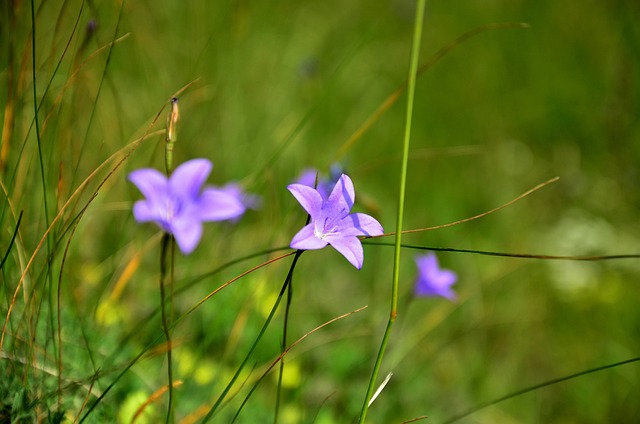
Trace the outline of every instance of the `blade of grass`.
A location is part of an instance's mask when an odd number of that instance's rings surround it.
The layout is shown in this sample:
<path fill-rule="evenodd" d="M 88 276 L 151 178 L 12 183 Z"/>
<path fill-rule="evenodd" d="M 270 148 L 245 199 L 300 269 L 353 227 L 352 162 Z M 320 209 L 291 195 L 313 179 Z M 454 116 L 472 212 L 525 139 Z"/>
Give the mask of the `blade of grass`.
<path fill-rule="evenodd" d="M 397 313 L 398 290 L 402 231 L 405 193 L 412 119 L 415 89 L 424 15 L 425 7 L 425 0 L 417 0 L 416 12 L 408 81 L 407 98 L 407 107 L 403 148 L 403 155 L 400 176 L 398 206 L 396 226 L 396 238 L 391 295 L 390 316 L 379 349 L 359 418 L 359 423 L 364 424 L 369 407 L 369 403 L 375 389 L 375 384 L 386 348 Z"/>
<path fill-rule="evenodd" d="M 631 359 L 610 364 L 590 369 L 551 380 L 528 387 L 511 393 L 497 399 L 479 404 L 462 413 L 444 421 L 444 424 L 451 424 L 480 410 L 485 408 L 515 397 L 549 386 L 589 374 L 620 366 L 640 361 L 640 357 L 636 357 Z"/>
<path fill-rule="evenodd" d="M 627 254 L 605 255 L 594 255 L 590 256 L 572 255 L 552 255 L 530 254 L 510 253 L 465 249 L 421 246 L 402 244 L 401 247 L 410 249 L 434 251 L 464 253 L 469 253 L 490 256 L 506 257 L 530 259 L 557 260 L 584 261 L 617 260 L 615 259 L 635 259 L 640 258 L 640 254 Z M 395 246 L 395 243 L 374 243 L 363 241 L 363 244 L 385 246 Z"/>
<path fill-rule="evenodd" d="M 34 118 L 38 157 L 38 164 L 40 170 L 45 226 L 49 228 L 50 222 L 46 178 L 38 114 L 37 87 L 36 66 L 37 68 L 36 56 L 37 42 L 36 31 L 35 8 L 35 0 L 30 0 L 31 10 L 32 40 L 32 82 Z M 54 294 L 52 285 L 51 242 L 49 235 L 46 236 L 46 251 L 47 258 L 46 275 L 44 283 L 48 288 L 47 292 L 48 296 L 49 305 L 54 305 Z M 32 331 L 31 340 L 35 340 L 36 327 L 41 309 L 39 306 L 35 316 L 31 317 L 33 327 L 30 331 Z M 54 328 L 54 318 L 53 314 L 54 308 L 50 306 L 48 315 L 50 328 Z M 45 346 L 46 351 L 49 339 L 53 344 L 54 355 L 57 355 L 56 342 L 56 337 L 47 337 L 47 342 Z M 29 349 L 33 352 L 33 342 L 31 342 Z M 40 305 L 45 301 L 43 295 Z M 27 376 L 25 367 L 25 381 Z"/>
<path fill-rule="evenodd" d="M 20 211 L 14 231 L 9 244 L 0 264 L 0 271 L 4 266 L 6 261 L 13 247 L 16 238 L 18 234 L 18 232 L 23 215 L 23 211 Z"/>

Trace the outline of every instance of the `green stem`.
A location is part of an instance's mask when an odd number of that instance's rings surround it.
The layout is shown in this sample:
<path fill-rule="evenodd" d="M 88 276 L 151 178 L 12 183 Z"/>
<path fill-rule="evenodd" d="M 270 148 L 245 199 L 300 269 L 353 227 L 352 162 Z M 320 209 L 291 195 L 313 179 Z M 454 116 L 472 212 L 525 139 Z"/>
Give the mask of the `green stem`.
<path fill-rule="evenodd" d="M 166 419 L 167 424 L 173 421 L 173 384 L 172 361 L 172 353 L 170 327 L 166 309 L 166 302 L 165 281 L 167 274 L 167 256 L 170 256 L 169 260 L 171 268 L 170 273 L 170 279 L 172 278 L 173 270 L 173 256 L 172 252 L 173 238 L 170 234 L 166 233 L 163 236 L 161 249 L 160 282 L 161 308 L 162 325 L 167 345 L 167 363 L 169 404 Z"/>
<path fill-rule="evenodd" d="M 451 424 L 476 412 L 487 407 L 530 392 L 549 386 L 589 374 L 620 366 L 635 362 L 640 361 L 640 357 L 636 357 L 630 359 L 590 369 L 586 370 L 562 377 L 550 380 L 522 389 L 488 402 L 480 403 L 468 410 L 445 421 L 444 424 Z"/>
<path fill-rule="evenodd" d="M 364 423 L 367 415 L 370 400 L 374 391 L 377 378 L 394 322 L 397 315 L 398 290 L 401 244 L 401 235 L 402 231 L 408 161 L 414 98 L 420 46 L 425 6 L 425 0 L 417 0 L 417 5 L 411 55 L 407 96 L 407 109 L 403 147 L 402 165 L 401 169 L 396 229 L 397 233 L 395 242 L 394 263 L 392 285 L 390 316 L 387 325 L 378 353 L 365 398 L 359 418 L 359 423 Z"/>
<path fill-rule="evenodd" d="M 289 280 L 284 318 L 283 336 L 282 340 L 281 353 L 283 356 L 287 348 L 287 334 L 290 308 L 293 294 L 292 279 L 292 275 Z M 274 424 L 277 424 L 278 420 L 282 388 L 282 381 L 284 370 L 284 355 L 280 362 L 278 381 L 277 388 L 276 403 L 274 417 Z"/>

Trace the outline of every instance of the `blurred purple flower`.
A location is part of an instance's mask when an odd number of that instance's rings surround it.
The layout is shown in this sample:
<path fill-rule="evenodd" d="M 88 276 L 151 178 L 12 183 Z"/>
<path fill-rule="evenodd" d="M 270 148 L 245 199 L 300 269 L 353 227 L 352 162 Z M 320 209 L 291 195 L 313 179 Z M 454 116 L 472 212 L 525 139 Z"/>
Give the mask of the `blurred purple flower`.
<path fill-rule="evenodd" d="M 419 256 L 415 258 L 419 273 L 414 290 L 416 296 L 439 296 L 444 297 L 452 301 L 456 300 L 456 293 L 450 288 L 457 281 L 457 275 L 452 271 L 440 268 L 436 256 L 433 252 L 428 254 Z"/>
<path fill-rule="evenodd" d="M 288 189 L 310 215 L 312 221 L 300 230 L 291 241 L 290 246 L 295 249 L 309 250 L 320 249 L 330 244 L 348 260 L 355 268 L 361 269 L 363 262 L 363 251 L 361 243 L 357 236 L 371 236 L 383 234 L 383 229 L 379 222 L 371 216 L 361 213 L 350 214 L 355 198 L 354 188 L 350 178 L 346 175 L 342 174 L 328 196 L 324 198 L 318 190 L 302 184 L 289 184 Z"/>
<path fill-rule="evenodd" d="M 129 174 L 128 178 L 140 191 L 147 199 L 138 201 L 134 204 L 133 213 L 137 222 L 154 222 L 166 232 L 173 235 L 181 251 L 185 254 L 191 253 L 197 245 L 202 235 L 202 222 L 227 220 L 239 217 L 245 212 L 245 207 L 239 198 L 223 190 L 209 187 L 202 188 L 213 166 L 208 159 L 195 159 L 184 163 L 177 167 L 169 178 L 157 170 L 148 168 L 136 170 Z"/>
<path fill-rule="evenodd" d="M 316 169 L 310 168 L 305 169 L 294 183 L 305 185 L 314 189 L 314 186 L 324 199 L 327 199 L 331 191 L 343 173 L 343 167 L 337 163 L 333 163 L 330 168 L 329 177 L 321 177 Z M 318 175 L 317 188 L 316 185 L 316 175 Z"/>

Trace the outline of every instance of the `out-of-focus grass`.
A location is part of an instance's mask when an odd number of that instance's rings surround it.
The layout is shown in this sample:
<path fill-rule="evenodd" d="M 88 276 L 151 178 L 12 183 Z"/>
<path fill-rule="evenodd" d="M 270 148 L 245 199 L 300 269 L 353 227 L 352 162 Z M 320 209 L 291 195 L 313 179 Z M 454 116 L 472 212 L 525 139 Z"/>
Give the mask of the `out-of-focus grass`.
<path fill-rule="evenodd" d="M 120 3 L 46 2 L 36 5 L 36 81 L 49 216 L 53 217 L 80 183 L 114 152 L 143 133 L 164 102 L 181 87 L 198 79 L 180 98 L 181 116 L 176 161 L 205 156 L 215 162 L 211 183 L 240 180 L 263 197 L 261 211 L 249 212 L 237 225 L 208 224 L 202 244 L 191 256 L 178 258 L 178 285 L 236 258 L 287 243 L 306 217 L 284 187 L 305 167 L 326 168 L 342 144 L 406 77 L 411 37 L 412 5 L 409 1 L 300 3 L 204 2 L 198 5 L 166 2 L 125 2 L 116 36 Z M 492 22 L 527 22 L 532 28 L 489 31 L 471 39 L 446 56 L 418 80 L 405 222 L 408 229 L 452 222 L 498 206 L 553 175 L 561 181 L 490 217 L 444 230 L 405 236 L 406 243 L 522 253 L 573 254 L 638 253 L 638 207 L 640 31 L 637 26 L 638 6 L 629 0 L 610 3 L 556 1 L 430 2 L 421 53 L 424 60 L 465 31 Z M 425 414 L 435 423 L 480 403 L 539 382 L 638 355 L 638 260 L 587 263 L 513 259 L 449 253 L 440 255 L 443 265 L 459 273 L 459 303 L 411 298 L 414 251 L 405 251 L 398 322 L 382 372 L 395 374 L 367 417 L 373 422 L 396 422 Z M 148 138 L 102 187 L 81 218 L 65 255 L 72 225 L 100 182 L 93 180 L 53 228 L 51 265 L 47 264 L 46 247 L 37 255 L 18 295 L 2 353 L 2 405 L 20 405 L 17 386 L 27 388 L 24 410 L 44 415 L 57 404 L 57 289 L 60 282 L 62 354 L 62 409 L 72 420 L 91 390 L 100 394 L 123 366 L 160 333 L 159 317 L 147 318 L 158 307 L 158 245 L 150 244 L 121 293 L 113 293 L 126 266 L 154 235 L 154 227 L 134 224 L 129 207 L 140 194 L 124 179 L 127 171 L 143 166 L 163 167 L 162 136 Z M 357 272 L 332 249 L 304 253 L 295 272 L 291 340 L 331 318 L 366 304 L 370 307 L 315 334 L 289 353 L 282 422 L 346 422 L 357 416 L 387 313 L 392 249 L 366 245 L 364 270 Z M 28 260 L 46 229 L 33 119 L 29 3 L 9 1 L 1 19 L 0 105 L 4 105 L 3 148 L 2 253 L 7 249 L 20 211 L 24 212 L 19 234 L 2 270 L 3 316 Z M 176 327 L 177 414 L 181 419 L 214 402 L 254 339 L 286 274 L 288 262 L 261 270 L 221 291 Z M 628 365 L 535 391 L 478 412 L 472 419 L 489 422 L 624 422 L 638 415 L 638 366 Z M 376 216 L 388 231 L 393 231 L 404 109 L 399 101 L 354 145 L 343 161 L 358 190 L 357 206 Z M 124 420 L 151 394 L 166 384 L 162 349 L 136 364 L 88 417 L 89 422 Z M 176 314 L 183 313 L 218 286 L 268 256 L 234 265 L 196 284 L 176 298 Z M 239 419 L 258 423 L 273 416 L 275 378 L 264 381 Z M 253 377 L 278 355 L 281 327 L 275 323 L 257 350 Z M 246 393 L 247 387 L 215 419 L 227 423 Z M 154 423 L 165 412 L 162 399 L 140 417 Z M 54 75 L 82 6 L 77 29 Z M 110 52 L 108 43 L 128 33 Z"/>

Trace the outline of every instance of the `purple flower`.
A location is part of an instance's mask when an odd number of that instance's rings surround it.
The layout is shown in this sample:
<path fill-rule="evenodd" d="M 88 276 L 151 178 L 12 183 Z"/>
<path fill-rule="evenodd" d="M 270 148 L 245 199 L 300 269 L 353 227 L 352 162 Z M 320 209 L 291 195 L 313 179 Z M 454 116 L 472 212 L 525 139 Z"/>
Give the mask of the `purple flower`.
<path fill-rule="evenodd" d="M 318 175 L 318 170 L 311 168 L 305 169 L 295 182 L 295 184 L 301 184 L 314 188 L 322 195 L 323 199 L 326 199 L 337 182 L 343 173 L 343 167 L 337 163 L 333 163 L 330 168 L 329 177 L 324 177 L 318 176 L 317 187 L 316 186 L 316 175 Z"/>
<path fill-rule="evenodd" d="M 222 190 L 209 187 L 201 189 L 213 166 L 208 159 L 195 159 L 184 163 L 177 167 L 169 178 L 157 170 L 148 168 L 136 170 L 129 174 L 128 178 L 139 189 L 146 199 L 138 201 L 134 204 L 133 213 L 137 222 L 154 222 L 166 232 L 173 235 L 181 251 L 185 254 L 191 253 L 197 245 L 202 235 L 202 222 L 227 220 L 238 217 L 244 213 L 245 207 L 238 198 Z"/>
<path fill-rule="evenodd" d="M 342 174 L 326 199 L 317 190 L 302 184 L 289 184 L 288 189 L 310 215 L 312 221 L 300 230 L 291 241 L 290 246 L 295 249 L 309 250 L 320 249 L 330 244 L 348 260 L 351 264 L 360 269 L 363 263 L 363 251 L 361 243 L 357 236 L 371 236 L 383 234 L 383 229 L 379 222 L 371 216 L 361 213 L 350 214 L 355 198 L 354 188 L 351 180 L 347 175 Z"/>
<path fill-rule="evenodd" d="M 440 268 L 438 262 L 436 255 L 433 253 L 415 257 L 419 273 L 414 290 L 416 296 L 441 296 L 453 301 L 456 299 L 456 293 L 450 288 L 457 281 L 457 275 L 452 271 Z"/>

